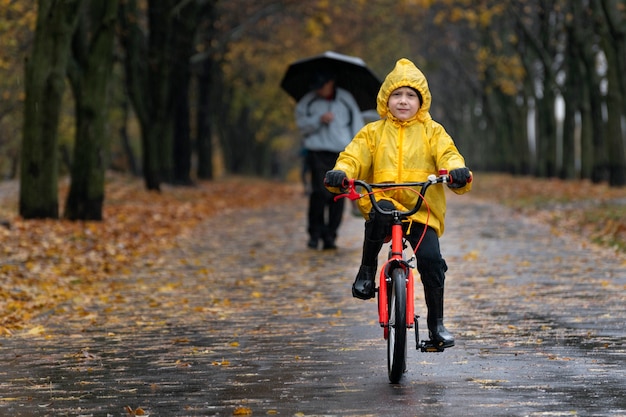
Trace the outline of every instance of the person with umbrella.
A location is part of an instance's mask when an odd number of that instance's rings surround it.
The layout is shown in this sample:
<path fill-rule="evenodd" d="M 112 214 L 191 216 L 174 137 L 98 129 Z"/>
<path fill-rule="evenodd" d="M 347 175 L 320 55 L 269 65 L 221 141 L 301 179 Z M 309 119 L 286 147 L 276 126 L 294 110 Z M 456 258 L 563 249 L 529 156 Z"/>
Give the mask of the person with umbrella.
<path fill-rule="evenodd" d="M 321 241 L 324 249 L 336 249 L 337 232 L 342 220 L 344 205 L 343 199 L 335 202 L 332 194 L 325 187 L 323 181 L 325 173 L 333 167 L 340 153 L 364 124 L 360 109 L 351 93 L 335 85 L 336 76 L 332 71 L 322 70 L 314 73 L 310 81 L 310 91 L 299 100 L 295 109 L 296 123 L 304 137 L 305 158 L 311 177 L 311 192 L 309 197 L 308 220 L 308 248 L 317 249 Z"/>
<path fill-rule="evenodd" d="M 364 123 L 362 113 L 376 108 L 376 99 L 381 83 L 380 79 L 370 70 L 361 58 L 338 53 L 333 51 L 326 52 L 294 61 L 289 65 L 279 86 L 297 101 L 295 114 L 296 122 L 304 137 L 304 150 L 306 168 L 310 174 L 312 182 L 309 197 L 308 229 L 309 235 L 308 247 L 317 248 L 321 240 L 325 249 L 334 249 L 337 230 L 341 222 L 343 211 L 343 202 L 334 203 L 332 195 L 323 187 L 323 178 L 326 170 L 332 168 L 339 152 L 341 152 Z"/>

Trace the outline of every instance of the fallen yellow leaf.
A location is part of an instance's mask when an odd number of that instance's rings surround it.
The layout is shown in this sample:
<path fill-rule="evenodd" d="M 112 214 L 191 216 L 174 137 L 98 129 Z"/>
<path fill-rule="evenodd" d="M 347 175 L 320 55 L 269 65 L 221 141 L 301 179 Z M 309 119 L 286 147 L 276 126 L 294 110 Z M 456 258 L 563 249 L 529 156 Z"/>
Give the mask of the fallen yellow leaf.
<path fill-rule="evenodd" d="M 252 415 L 252 411 L 250 408 L 244 407 L 238 407 L 233 411 L 233 415 L 243 416 Z"/>
<path fill-rule="evenodd" d="M 45 332 L 45 328 L 43 326 L 39 325 L 37 325 L 29 330 L 27 333 L 27 334 L 32 336 L 36 335 L 40 335 Z"/>

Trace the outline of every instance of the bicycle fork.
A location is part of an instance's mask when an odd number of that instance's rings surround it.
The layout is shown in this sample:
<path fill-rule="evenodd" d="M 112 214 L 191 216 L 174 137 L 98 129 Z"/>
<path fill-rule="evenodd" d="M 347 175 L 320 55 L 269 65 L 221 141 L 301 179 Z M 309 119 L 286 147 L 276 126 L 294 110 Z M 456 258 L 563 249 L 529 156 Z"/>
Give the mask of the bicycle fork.
<path fill-rule="evenodd" d="M 379 322 L 380 326 L 387 329 L 389 324 L 388 305 L 387 283 L 391 281 L 391 271 L 396 268 L 403 268 L 406 278 L 406 324 L 407 328 L 413 328 L 415 322 L 414 311 L 414 278 L 412 270 L 409 264 L 403 257 L 404 251 L 402 224 L 395 224 L 392 226 L 391 247 L 391 251 L 388 260 L 381 269 L 380 276 L 378 304 Z M 388 334 L 386 329 L 385 335 Z"/>

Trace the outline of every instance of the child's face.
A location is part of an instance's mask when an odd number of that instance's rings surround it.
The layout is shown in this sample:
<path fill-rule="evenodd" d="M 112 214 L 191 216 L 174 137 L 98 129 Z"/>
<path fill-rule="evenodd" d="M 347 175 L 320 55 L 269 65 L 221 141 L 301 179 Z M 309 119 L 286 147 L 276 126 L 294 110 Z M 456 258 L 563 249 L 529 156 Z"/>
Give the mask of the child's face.
<path fill-rule="evenodd" d="M 414 90 L 408 87 L 399 87 L 392 92 L 388 100 L 388 107 L 393 116 L 394 116 L 401 121 L 405 121 L 414 117 L 421 105 L 421 103 L 417 94 Z"/>

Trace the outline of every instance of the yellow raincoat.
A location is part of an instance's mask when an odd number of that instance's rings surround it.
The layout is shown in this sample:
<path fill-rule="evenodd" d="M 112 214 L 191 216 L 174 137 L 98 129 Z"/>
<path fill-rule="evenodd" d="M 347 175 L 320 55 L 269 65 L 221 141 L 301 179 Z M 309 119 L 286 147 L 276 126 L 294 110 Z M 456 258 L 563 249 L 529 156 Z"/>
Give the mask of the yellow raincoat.
<path fill-rule="evenodd" d="M 348 178 L 360 179 L 370 183 L 399 182 L 425 182 L 430 174 L 437 174 L 440 169 L 450 170 L 465 167 L 464 159 L 443 127 L 432 119 L 429 111 L 431 103 L 431 96 L 425 75 L 410 61 L 404 58 L 397 61 L 396 66 L 383 82 L 377 97 L 377 111 L 382 119 L 368 124 L 360 130 L 338 158 L 334 169 L 344 171 Z M 388 109 L 388 100 L 393 90 L 407 86 L 420 91 L 423 103 L 414 118 L 403 122 L 395 118 Z M 444 231 L 444 222 L 446 207 L 446 199 L 444 187 L 440 185 L 433 185 L 427 190 L 426 201 L 430 210 L 428 224 L 441 236 Z M 399 210 L 408 210 L 414 206 L 418 197 L 416 193 L 405 190 L 397 190 L 377 193 L 377 200 L 384 199 L 391 200 Z M 427 223 L 427 205 L 423 204 L 419 212 L 412 216 L 411 220 L 423 224 Z M 369 198 L 365 197 L 358 200 L 359 208 L 367 220 L 371 208 Z M 472 189 L 469 182 L 465 187 L 451 190 L 458 194 L 462 194 Z M 329 189 L 335 193 L 339 190 Z"/>

